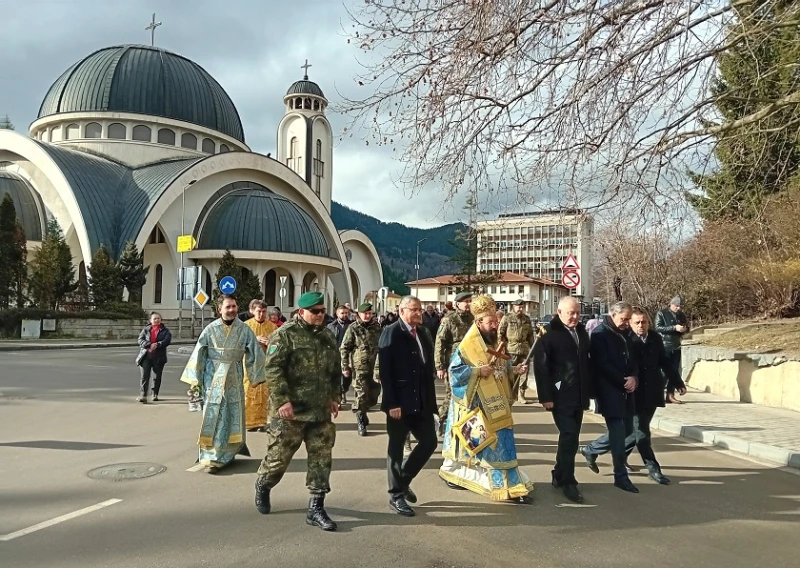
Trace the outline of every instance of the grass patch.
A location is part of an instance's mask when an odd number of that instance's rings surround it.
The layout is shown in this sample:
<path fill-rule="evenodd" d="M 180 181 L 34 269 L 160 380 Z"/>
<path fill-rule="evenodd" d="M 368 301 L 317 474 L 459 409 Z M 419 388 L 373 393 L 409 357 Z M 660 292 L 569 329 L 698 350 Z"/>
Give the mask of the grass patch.
<path fill-rule="evenodd" d="M 779 352 L 800 353 L 800 320 L 789 320 L 772 323 L 758 324 L 711 336 L 697 336 L 699 344 L 755 353 L 768 353 Z"/>

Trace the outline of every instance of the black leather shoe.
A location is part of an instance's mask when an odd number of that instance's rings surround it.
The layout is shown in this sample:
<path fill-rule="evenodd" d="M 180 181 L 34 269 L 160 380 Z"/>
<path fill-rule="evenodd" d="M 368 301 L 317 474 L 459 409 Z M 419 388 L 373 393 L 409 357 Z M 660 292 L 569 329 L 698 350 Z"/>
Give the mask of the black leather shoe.
<path fill-rule="evenodd" d="M 370 424 L 368 413 L 364 412 L 363 414 L 364 424 L 365 426 L 369 426 Z"/>
<path fill-rule="evenodd" d="M 577 485 L 571 485 L 573 484 L 564 486 L 563 491 L 564 496 L 570 501 L 577 503 L 583 503 L 584 499 L 582 495 L 578 489 Z"/>
<path fill-rule="evenodd" d="M 580 448 L 580 452 L 586 460 L 587 465 L 591 471 L 595 473 L 599 473 L 599 468 L 596 463 L 597 456 L 592 454 L 588 453 L 585 446 Z"/>
<path fill-rule="evenodd" d="M 445 481 L 445 485 L 446 484 L 448 488 L 455 490 L 465 490 L 467 489 L 451 482 L 447 481 Z"/>
<path fill-rule="evenodd" d="M 415 516 L 415 512 L 407 503 L 403 496 L 399 496 L 390 498 L 389 503 L 392 509 L 402 516 L 410 517 Z"/>
<path fill-rule="evenodd" d="M 364 418 L 364 414 L 360 412 L 356 414 L 357 424 L 357 429 L 358 435 L 363 437 L 367 435 L 366 424 Z"/>
<path fill-rule="evenodd" d="M 410 487 L 408 488 L 407 488 L 404 496 L 406 501 L 412 503 L 417 503 L 418 500 L 416 495 Z"/>
<path fill-rule="evenodd" d="M 255 504 L 257 509 L 260 513 L 265 515 L 271 513 L 271 505 L 270 496 L 271 488 L 267 485 L 265 480 L 261 477 L 258 477 L 255 486 Z"/>
<path fill-rule="evenodd" d="M 635 493 L 639 493 L 639 489 L 627 478 L 622 480 L 615 480 L 614 486 L 619 488 L 626 492 Z"/>
<path fill-rule="evenodd" d="M 324 495 L 313 495 L 309 502 L 309 508 L 307 514 L 306 523 L 309 525 L 316 526 L 325 531 L 335 531 L 338 527 L 336 523 L 329 518 L 324 508 Z"/>
<path fill-rule="evenodd" d="M 664 475 L 659 471 L 651 471 L 648 476 L 659 484 L 664 485 L 668 485 L 672 482 L 668 477 Z"/>
<path fill-rule="evenodd" d="M 158 394 L 156 394 L 154 393 L 152 397 L 152 401 L 155 402 L 159 401 L 159 399 Z"/>
<path fill-rule="evenodd" d="M 528 495 L 518 497 L 514 499 L 513 498 L 513 503 L 529 505 L 534 503 L 533 497 L 531 497 L 529 493 Z"/>

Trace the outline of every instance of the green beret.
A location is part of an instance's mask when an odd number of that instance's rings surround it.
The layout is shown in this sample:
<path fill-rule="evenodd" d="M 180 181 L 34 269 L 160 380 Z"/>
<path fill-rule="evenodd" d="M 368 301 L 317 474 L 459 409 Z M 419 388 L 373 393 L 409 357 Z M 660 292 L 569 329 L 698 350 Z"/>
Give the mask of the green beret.
<path fill-rule="evenodd" d="M 299 297 L 298 304 L 298 308 L 305 309 L 311 308 L 318 305 L 324 304 L 324 295 L 320 292 L 306 292 Z"/>
<path fill-rule="evenodd" d="M 455 296 L 455 301 L 457 302 L 461 302 L 466 300 L 472 298 L 473 294 L 474 293 L 470 292 L 466 291 L 467 292 L 462 292 Z"/>
<path fill-rule="evenodd" d="M 516 306 L 519 306 L 524 305 L 524 301 L 522 299 L 518 299 L 514 301 L 513 300 L 512 305 Z"/>
<path fill-rule="evenodd" d="M 359 313 L 363 313 L 368 311 L 372 311 L 373 307 L 371 303 L 369 303 L 365 302 L 358 306 L 358 311 Z"/>

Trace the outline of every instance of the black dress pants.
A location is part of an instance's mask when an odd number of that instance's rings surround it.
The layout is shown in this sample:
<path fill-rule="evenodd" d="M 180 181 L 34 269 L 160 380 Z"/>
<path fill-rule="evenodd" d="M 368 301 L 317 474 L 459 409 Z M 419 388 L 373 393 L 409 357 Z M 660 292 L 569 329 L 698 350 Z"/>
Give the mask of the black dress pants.
<path fill-rule="evenodd" d="M 561 408 L 555 407 L 553 411 L 553 417 L 555 424 L 559 431 L 558 446 L 555 465 L 553 471 L 553 476 L 560 486 L 577 485 L 575 477 L 575 461 L 579 446 L 579 438 L 583 417 L 583 410 L 578 406 L 573 408 Z"/>
<path fill-rule="evenodd" d="M 436 450 L 438 443 L 434 420 L 432 411 L 418 414 L 403 416 L 399 419 L 394 419 L 387 415 L 387 429 L 388 439 L 387 462 L 389 493 L 394 497 L 404 495 L 411 482 L 421 470 Z M 410 454 L 404 459 L 403 455 L 405 442 L 409 432 L 419 441 Z"/>
<path fill-rule="evenodd" d="M 681 352 L 680 348 L 673 351 L 667 351 L 667 357 L 669 361 L 669 364 L 673 369 L 680 377 L 681 373 Z M 675 394 L 677 387 L 678 386 L 669 381 L 667 381 L 666 388 L 668 394 L 673 395 Z"/>
<path fill-rule="evenodd" d="M 140 395 L 145 398 L 148 394 L 151 370 L 154 376 L 152 393 L 157 396 L 160 390 L 162 378 L 162 374 L 166 361 L 162 358 L 152 359 L 149 353 L 144 356 L 141 362 L 140 368 L 141 372 L 141 382 Z"/>

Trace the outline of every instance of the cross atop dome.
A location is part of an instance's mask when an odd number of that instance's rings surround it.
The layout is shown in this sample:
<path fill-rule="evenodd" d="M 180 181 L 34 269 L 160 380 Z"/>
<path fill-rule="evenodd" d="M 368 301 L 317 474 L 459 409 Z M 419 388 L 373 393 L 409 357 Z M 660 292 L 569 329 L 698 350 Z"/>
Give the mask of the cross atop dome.
<path fill-rule="evenodd" d="M 308 70 L 312 65 L 308 63 L 308 62 L 307 58 L 304 65 L 300 67 L 305 70 L 304 71 L 304 80 L 308 80 L 309 79 L 308 74 Z"/>

